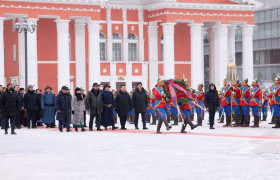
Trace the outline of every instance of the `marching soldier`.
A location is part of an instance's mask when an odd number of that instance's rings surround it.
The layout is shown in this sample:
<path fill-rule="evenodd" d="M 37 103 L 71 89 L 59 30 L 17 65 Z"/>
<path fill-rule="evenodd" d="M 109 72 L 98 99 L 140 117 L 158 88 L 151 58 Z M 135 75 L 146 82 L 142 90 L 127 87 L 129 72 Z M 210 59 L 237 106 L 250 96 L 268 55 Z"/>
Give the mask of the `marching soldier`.
<path fill-rule="evenodd" d="M 162 121 L 165 125 L 167 130 L 171 129 L 172 127 L 171 125 L 170 127 L 167 121 L 167 116 L 168 112 L 166 102 L 166 94 L 164 92 L 163 88 L 164 84 L 163 79 L 159 79 L 157 84 L 153 90 L 153 93 L 156 99 L 155 104 L 155 109 L 157 109 L 159 115 L 159 119 L 157 128 L 157 132 L 158 134 L 162 133 L 160 131 L 162 125 Z"/>
<path fill-rule="evenodd" d="M 236 80 L 232 88 L 232 102 L 231 100 L 232 108 L 234 113 L 235 125 L 236 127 L 241 126 L 241 119 L 240 106 L 241 90 L 239 82 L 239 80 Z"/>
<path fill-rule="evenodd" d="M 171 108 L 170 107 L 171 116 L 174 121 L 175 122 L 171 125 L 175 125 L 173 126 L 178 125 L 178 111 L 176 105 L 174 105 L 174 104 L 171 100 L 170 104 Z"/>
<path fill-rule="evenodd" d="M 244 79 L 242 83 L 241 92 L 240 107 L 241 105 L 243 115 L 244 117 L 243 127 L 249 127 L 250 121 L 250 101 L 251 97 L 250 90 L 250 86 L 248 84 L 248 79 Z"/>
<path fill-rule="evenodd" d="M 262 111 L 263 117 L 262 121 L 266 121 L 267 117 L 268 108 L 268 104 L 269 100 L 267 92 L 268 92 L 267 89 L 264 89 L 263 92 L 263 97 L 264 101 L 262 105 Z"/>
<path fill-rule="evenodd" d="M 260 113 L 259 115 L 261 104 L 262 106 L 262 91 L 259 87 L 258 85 L 258 81 L 257 80 L 253 80 L 252 87 L 250 90 L 251 97 L 250 102 L 250 104 L 254 118 L 254 125 L 250 127 L 259 127 Z"/>
<path fill-rule="evenodd" d="M 271 92 L 268 96 L 268 97 L 270 100 L 269 99 L 269 104 L 272 116 L 271 118 L 271 122 L 268 124 L 276 124 L 276 118 L 273 107 L 275 106 L 272 106 L 276 103 L 275 102 L 272 98 L 273 98 L 273 88 L 274 84 L 273 83 L 270 87 L 270 92 Z"/>
<path fill-rule="evenodd" d="M 219 111 L 219 120 L 221 120 L 217 123 L 224 123 L 224 110 L 222 106 L 221 107 L 222 95 L 222 90 L 220 90 L 218 91 L 219 101 L 220 104 L 218 105 L 220 106 Z"/>
<path fill-rule="evenodd" d="M 222 100 L 221 104 L 223 108 L 226 115 L 226 125 L 223 126 L 225 127 L 231 126 L 231 94 L 230 87 L 227 81 L 228 80 L 224 80 L 224 87 L 222 89 Z"/>
<path fill-rule="evenodd" d="M 272 89 L 273 96 L 272 97 L 273 103 L 272 101 L 273 105 L 272 103 L 273 108 L 276 121 L 276 125 L 272 128 L 280 128 L 280 98 L 279 100 L 280 96 L 280 77 L 278 77 L 280 76 L 276 77 L 274 81 L 274 85 Z"/>
<path fill-rule="evenodd" d="M 198 90 L 195 94 L 195 100 L 196 104 L 197 104 L 201 107 L 199 107 L 196 105 L 195 104 L 195 108 L 197 115 L 197 124 L 198 126 L 202 126 L 203 114 L 203 110 L 200 108 L 204 106 L 203 100 L 204 102 L 204 97 L 203 84 L 199 84 L 198 86 Z"/>

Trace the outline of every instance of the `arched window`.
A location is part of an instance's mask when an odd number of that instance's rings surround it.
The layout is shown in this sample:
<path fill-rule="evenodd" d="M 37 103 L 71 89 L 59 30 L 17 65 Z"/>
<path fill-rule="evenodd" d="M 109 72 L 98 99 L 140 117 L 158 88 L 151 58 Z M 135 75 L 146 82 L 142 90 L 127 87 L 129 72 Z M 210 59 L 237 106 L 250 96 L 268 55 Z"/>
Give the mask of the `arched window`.
<path fill-rule="evenodd" d="M 104 34 L 102 33 L 100 33 L 100 61 L 105 61 L 106 57 L 106 38 Z"/>
<path fill-rule="evenodd" d="M 138 55 L 137 57 L 138 52 L 137 49 L 138 49 L 137 45 L 138 43 L 137 36 L 134 34 L 132 33 L 128 35 L 128 61 L 137 61 L 138 59 Z"/>
<path fill-rule="evenodd" d="M 121 61 L 122 59 L 122 38 L 120 34 L 118 33 L 114 33 L 113 36 L 112 48 L 113 52 L 113 61 Z"/>
<path fill-rule="evenodd" d="M 163 39 L 164 41 L 164 37 L 162 34 L 161 39 L 161 61 L 165 60 L 164 59 L 164 52 L 163 54 L 164 50 L 164 45 L 163 41 L 164 43 Z"/>

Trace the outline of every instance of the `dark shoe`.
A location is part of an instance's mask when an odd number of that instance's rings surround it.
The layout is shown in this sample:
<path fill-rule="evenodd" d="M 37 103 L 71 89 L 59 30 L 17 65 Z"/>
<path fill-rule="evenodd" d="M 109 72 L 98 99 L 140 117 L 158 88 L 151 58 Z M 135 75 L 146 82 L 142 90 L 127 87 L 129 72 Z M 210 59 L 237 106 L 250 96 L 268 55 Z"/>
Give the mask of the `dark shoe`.
<path fill-rule="evenodd" d="M 197 120 L 197 126 L 202 126 L 202 117 L 198 117 Z"/>
<path fill-rule="evenodd" d="M 260 121 L 266 121 L 267 119 L 267 115 L 263 115 L 263 119 Z"/>
<path fill-rule="evenodd" d="M 149 125 L 156 125 L 156 117 L 154 116 L 152 116 L 152 123 Z"/>
<path fill-rule="evenodd" d="M 271 128 L 280 128 L 280 117 L 276 117 L 276 123 L 274 127 Z"/>
<path fill-rule="evenodd" d="M 148 130 L 148 128 L 146 127 L 144 127 L 143 130 Z"/>
<path fill-rule="evenodd" d="M 191 126 L 191 130 L 192 130 L 198 127 L 198 125 L 194 125 L 190 119 L 189 117 L 187 118 L 186 119 L 185 124 L 189 124 Z M 202 122 L 202 117 L 201 120 Z"/>
<path fill-rule="evenodd" d="M 102 131 L 102 129 L 97 129 L 97 131 Z"/>
<path fill-rule="evenodd" d="M 78 132 L 78 129 L 79 128 L 75 127 L 75 131 Z"/>
<path fill-rule="evenodd" d="M 71 132 L 71 130 L 67 130 L 67 132 Z"/>
<path fill-rule="evenodd" d="M 213 127 L 208 128 L 212 130 L 216 128 Z"/>
<path fill-rule="evenodd" d="M 8 131 L 5 131 L 5 135 L 9 134 L 8 133 Z"/>
<path fill-rule="evenodd" d="M 81 131 L 84 132 L 86 131 L 86 128 L 85 130 L 83 126 Z"/>
<path fill-rule="evenodd" d="M 13 135 L 16 135 L 16 133 L 14 132 L 10 133 Z"/>
<path fill-rule="evenodd" d="M 30 127 L 27 127 L 27 129 L 30 129 Z"/>
<path fill-rule="evenodd" d="M 276 116 L 274 114 L 273 116 L 270 123 L 268 124 L 276 124 Z"/>
<path fill-rule="evenodd" d="M 107 129 L 108 131 L 107 126 L 104 127 L 106 131 Z"/>
<path fill-rule="evenodd" d="M 118 127 L 114 126 L 113 125 L 112 130 L 118 129 Z"/>
<path fill-rule="evenodd" d="M 121 128 L 121 130 L 127 130 L 127 128 Z"/>
<path fill-rule="evenodd" d="M 171 127 L 165 119 L 163 121 L 166 127 L 166 130 L 169 131 L 172 127 L 172 125 Z"/>
<path fill-rule="evenodd" d="M 63 130 L 58 130 L 61 132 L 63 132 Z"/>
<path fill-rule="evenodd" d="M 224 116 L 223 114 L 220 118 L 220 121 L 217 123 L 224 123 Z"/>
<path fill-rule="evenodd" d="M 222 126 L 225 127 L 229 127 L 231 124 L 231 116 L 226 116 L 226 125 Z"/>
<path fill-rule="evenodd" d="M 89 131 L 93 131 L 92 127 L 91 129 L 90 127 Z"/>
<path fill-rule="evenodd" d="M 139 128 L 137 127 L 134 128 L 137 130 L 139 130 Z"/>

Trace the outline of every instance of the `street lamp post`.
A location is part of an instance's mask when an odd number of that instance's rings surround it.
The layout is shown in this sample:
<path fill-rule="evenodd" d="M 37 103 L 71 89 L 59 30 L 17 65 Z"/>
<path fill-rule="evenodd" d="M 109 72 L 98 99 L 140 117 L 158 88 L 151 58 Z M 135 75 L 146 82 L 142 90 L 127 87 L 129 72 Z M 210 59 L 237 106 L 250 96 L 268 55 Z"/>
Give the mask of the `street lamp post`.
<path fill-rule="evenodd" d="M 14 26 L 16 30 L 16 32 L 17 30 L 19 34 L 20 33 L 24 32 L 25 44 L 25 88 L 27 88 L 28 84 L 28 65 L 27 48 L 27 34 L 28 32 L 33 33 L 36 29 L 36 24 L 33 23 L 29 25 L 28 22 L 28 17 L 25 15 L 23 18 L 24 22 L 21 24 L 18 22 L 14 24 Z"/>

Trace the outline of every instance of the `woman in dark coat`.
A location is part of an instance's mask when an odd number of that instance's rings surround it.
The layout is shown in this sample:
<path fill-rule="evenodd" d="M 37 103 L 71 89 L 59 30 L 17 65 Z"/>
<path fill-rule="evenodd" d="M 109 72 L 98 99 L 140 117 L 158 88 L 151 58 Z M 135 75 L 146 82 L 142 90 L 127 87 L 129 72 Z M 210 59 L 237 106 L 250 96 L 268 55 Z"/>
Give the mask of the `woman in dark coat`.
<path fill-rule="evenodd" d="M 113 131 L 119 127 L 115 127 L 114 123 L 113 108 L 115 104 L 114 103 L 114 99 L 113 94 L 110 90 L 110 86 L 107 84 L 105 84 L 102 92 L 103 106 L 103 110 L 101 114 L 101 125 L 105 127 L 106 131 L 108 126 L 112 126 Z"/>
<path fill-rule="evenodd" d="M 204 97 L 204 103 L 206 108 L 209 113 L 210 129 L 216 129 L 213 127 L 214 123 L 215 114 L 218 109 L 220 105 L 219 104 L 219 100 L 218 93 L 216 89 L 216 86 L 212 83 L 210 83 L 209 87 L 209 91 L 207 91 Z"/>
<path fill-rule="evenodd" d="M 131 104 L 131 99 L 129 94 L 127 93 L 125 85 L 122 85 L 121 89 L 116 97 L 115 104 L 116 104 L 116 108 L 115 108 L 117 113 L 120 118 L 121 128 L 122 130 L 126 130 L 125 125 L 127 118 L 129 114 L 129 111 L 132 109 Z"/>

